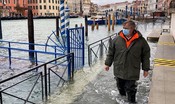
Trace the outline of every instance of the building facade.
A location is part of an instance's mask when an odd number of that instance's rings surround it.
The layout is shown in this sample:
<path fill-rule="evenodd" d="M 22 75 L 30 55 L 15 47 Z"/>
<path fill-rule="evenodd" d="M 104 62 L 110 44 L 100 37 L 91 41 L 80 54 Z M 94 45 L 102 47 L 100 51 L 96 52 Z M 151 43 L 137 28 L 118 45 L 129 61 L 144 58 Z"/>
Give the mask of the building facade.
<path fill-rule="evenodd" d="M 95 9 L 93 2 L 92 4 L 91 1 L 91 0 L 83 0 L 83 15 L 88 15 L 93 12 L 95 12 L 94 8 Z"/>
<path fill-rule="evenodd" d="M 91 2 L 91 0 L 67 0 L 67 4 L 70 10 L 70 14 L 75 14 L 88 15 L 90 12 L 92 8 L 90 7 L 94 7 L 93 6 Z"/>
<path fill-rule="evenodd" d="M 147 9 L 148 13 L 155 12 L 157 8 L 157 1 L 159 0 L 148 0 L 148 11 Z"/>
<path fill-rule="evenodd" d="M 1 16 L 5 17 L 10 16 L 26 16 L 27 12 L 27 0 L 0 0 L 0 10 Z"/>
<path fill-rule="evenodd" d="M 39 16 L 58 16 L 59 12 L 59 0 L 38 0 L 38 12 Z"/>
<path fill-rule="evenodd" d="M 0 12 L 3 17 L 8 16 L 27 16 L 27 14 L 28 8 L 32 9 L 34 17 L 35 16 L 58 16 L 59 14 L 59 1 L 61 0 L 0 0 Z"/>
<path fill-rule="evenodd" d="M 81 4 L 82 2 L 82 0 L 67 0 L 67 4 L 70 10 L 70 13 L 77 13 L 75 14 L 80 13 L 80 7 L 82 6 L 79 6 L 83 4 Z"/>

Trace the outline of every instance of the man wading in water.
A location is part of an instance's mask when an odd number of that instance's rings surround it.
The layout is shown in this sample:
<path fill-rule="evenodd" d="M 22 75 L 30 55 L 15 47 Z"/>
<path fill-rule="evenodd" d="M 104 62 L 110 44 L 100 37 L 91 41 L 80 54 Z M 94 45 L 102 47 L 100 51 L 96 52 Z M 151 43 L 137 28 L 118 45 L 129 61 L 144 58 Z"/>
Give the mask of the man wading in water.
<path fill-rule="evenodd" d="M 148 72 L 150 69 L 150 59 L 149 61 L 150 55 L 150 48 L 147 42 L 143 37 L 140 32 L 135 29 L 136 27 L 135 23 L 132 21 L 126 21 L 123 26 L 123 30 L 119 32 L 118 36 L 112 40 L 110 45 L 106 60 L 105 61 L 105 70 L 108 71 L 113 62 L 114 69 L 113 67 L 113 69 L 114 75 L 117 82 L 117 87 L 121 96 L 127 96 L 128 101 L 132 103 L 136 103 L 136 96 L 137 88 L 136 90 L 137 84 L 136 86 L 136 81 L 139 80 L 140 71 L 140 67 L 142 67 L 144 77 L 148 76 Z"/>

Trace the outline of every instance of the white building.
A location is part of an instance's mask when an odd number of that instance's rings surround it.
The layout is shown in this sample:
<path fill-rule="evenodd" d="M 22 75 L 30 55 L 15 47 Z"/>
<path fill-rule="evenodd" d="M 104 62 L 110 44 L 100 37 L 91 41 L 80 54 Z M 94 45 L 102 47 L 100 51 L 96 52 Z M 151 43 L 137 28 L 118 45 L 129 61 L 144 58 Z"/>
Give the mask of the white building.
<path fill-rule="evenodd" d="M 37 7 L 38 11 L 38 14 L 41 16 L 57 16 L 59 13 L 58 9 L 59 11 L 59 1 L 55 0 L 57 1 L 53 0 L 41 0 L 39 1 L 38 2 L 38 9 Z"/>
<path fill-rule="evenodd" d="M 128 6 L 128 1 L 124 2 L 116 3 L 117 7 L 116 10 L 124 10 L 122 11 L 126 10 L 126 6 Z M 129 9 L 129 8 L 128 7 L 128 9 Z"/>
<path fill-rule="evenodd" d="M 110 9 L 110 5 L 109 4 L 107 5 L 99 6 L 99 11 L 102 12 L 109 11 Z"/>
<path fill-rule="evenodd" d="M 67 4 L 70 10 L 70 13 L 79 13 L 80 11 L 80 0 L 67 0 Z M 83 5 L 82 4 L 82 6 L 83 6 Z"/>
<path fill-rule="evenodd" d="M 92 11 L 89 11 L 92 9 L 90 8 L 94 6 L 92 6 L 93 4 L 91 2 L 91 0 L 83 0 L 83 15 L 90 15 L 88 14 Z"/>
<path fill-rule="evenodd" d="M 67 0 L 67 3 L 70 10 L 70 13 L 74 13 L 79 14 L 79 13 L 83 12 L 83 15 L 85 15 L 89 14 L 91 5 L 91 0 Z M 82 8 L 82 11 L 81 10 Z"/>

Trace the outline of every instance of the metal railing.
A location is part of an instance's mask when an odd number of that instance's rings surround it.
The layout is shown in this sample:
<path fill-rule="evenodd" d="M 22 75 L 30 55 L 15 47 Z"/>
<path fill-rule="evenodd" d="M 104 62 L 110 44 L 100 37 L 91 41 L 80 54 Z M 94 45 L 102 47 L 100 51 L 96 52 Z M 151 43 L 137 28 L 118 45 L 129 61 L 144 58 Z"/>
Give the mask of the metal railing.
<path fill-rule="evenodd" d="M 97 59 L 99 59 L 103 57 L 105 51 L 106 54 L 108 49 L 109 43 L 112 39 L 112 38 L 116 36 L 116 34 L 112 34 L 114 35 L 111 35 L 102 39 L 92 43 L 88 45 L 88 62 L 89 66 L 90 66 L 97 62 Z"/>
<path fill-rule="evenodd" d="M 0 88 L 1 86 L 0 95 L 0 104 L 11 104 L 13 101 L 13 103 L 28 104 L 35 104 L 39 102 L 41 103 L 42 102 L 47 101 L 48 97 L 51 93 L 51 89 L 54 86 L 59 87 L 61 83 L 62 84 L 61 87 L 66 82 L 73 80 L 74 70 L 74 53 L 69 53 L 69 54 L 62 56 L 51 61 L 45 63 L 29 70 L 28 70 L 16 75 L 1 81 L 0 82 Z M 54 61 L 59 61 L 57 64 L 53 65 L 50 63 L 56 62 Z M 66 64 L 64 68 L 62 65 L 62 64 Z M 59 78 L 59 80 L 56 80 L 56 78 Z M 56 83 L 51 83 L 51 82 L 55 82 Z M 59 72 L 58 70 L 59 68 Z M 37 69 L 37 73 L 36 71 Z M 33 80 L 33 84 L 32 82 Z"/>
<path fill-rule="evenodd" d="M 6 41 L 0 40 L 1 45 L 0 46 L 0 50 L 4 50 L 7 54 L 3 53 L 4 54 L 0 54 L 0 57 L 3 57 L 8 58 L 9 64 L 9 68 L 11 68 L 12 61 L 12 57 L 14 59 L 27 60 L 36 64 L 37 65 L 38 65 L 38 61 L 39 62 L 43 63 L 47 61 L 43 60 L 42 60 L 37 56 L 41 55 L 41 56 L 46 54 L 49 55 L 53 56 L 54 57 L 53 59 L 57 58 L 59 56 L 65 55 L 58 49 L 60 49 L 59 46 L 50 45 L 40 44 L 27 43 L 21 42 L 16 42 Z M 29 55 L 25 55 L 28 53 L 33 53 L 34 55 L 34 59 L 31 60 L 30 57 L 25 57 Z M 38 50 L 30 50 L 28 49 L 29 45 L 34 45 L 34 47 Z M 46 46 L 50 48 L 50 50 L 46 52 L 45 48 Z M 23 54 L 24 54 L 23 56 L 19 56 Z"/>

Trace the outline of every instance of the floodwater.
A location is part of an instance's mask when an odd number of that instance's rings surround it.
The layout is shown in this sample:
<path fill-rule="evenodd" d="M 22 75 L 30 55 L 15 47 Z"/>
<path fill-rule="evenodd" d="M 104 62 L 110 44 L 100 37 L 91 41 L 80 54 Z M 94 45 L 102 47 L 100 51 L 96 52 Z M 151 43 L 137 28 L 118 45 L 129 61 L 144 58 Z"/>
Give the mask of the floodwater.
<path fill-rule="evenodd" d="M 90 68 L 86 65 L 85 64 L 86 67 L 81 70 L 77 71 L 75 74 L 75 78 L 74 83 L 69 85 L 62 89 L 62 93 L 56 93 L 52 96 L 51 97 L 48 103 L 49 104 L 71 104 L 69 103 L 76 104 L 129 104 L 127 103 L 126 98 L 122 98 L 118 96 L 118 92 L 116 88 L 116 84 L 114 78 L 113 79 L 112 68 L 109 72 L 103 71 L 103 60 L 100 60 L 97 64 Z M 2 25 L 3 39 L 4 40 L 19 42 L 28 42 L 28 39 L 27 20 L 13 20 L 11 21 L 2 21 Z M 34 22 L 35 39 L 35 43 L 44 44 L 45 44 L 48 36 L 54 31 L 56 27 L 55 23 L 55 19 L 35 19 Z M 151 81 L 151 76 L 152 72 L 150 70 L 150 75 L 146 78 L 142 78 L 142 72 L 140 75 L 140 80 L 136 83 L 138 83 L 138 87 L 137 100 L 139 104 L 147 104 L 148 101 L 149 89 Z M 91 31 L 91 27 L 89 26 L 88 30 L 89 34 L 88 39 L 85 44 L 87 46 L 88 44 L 101 39 L 114 33 L 115 33 L 119 32 L 122 28 L 121 24 L 115 27 L 115 31 L 112 31 L 108 32 L 106 26 L 99 26 L 99 30 L 97 30 Z M 154 29 L 161 28 L 162 23 L 149 23 L 139 22 L 138 25 L 138 29 L 143 35 L 146 38 L 150 32 Z M 156 43 L 152 43 L 148 42 L 151 48 L 151 67 L 153 67 L 153 61 L 154 55 L 156 51 Z M 82 23 L 84 26 L 84 19 L 82 18 L 78 18 L 76 19 L 72 19 L 71 18 L 70 27 L 74 27 L 76 23 L 77 24 L 79 25 Z M 86 58 L 85 59 L 86 64 L 87 62 L 87 58 Z M 2 66 L 0 66 L 0 70 L 1 69 L 1 67 L 5 68 Z M 87 57 L 87 52 L 85 56 L 85 57 Z"/>

